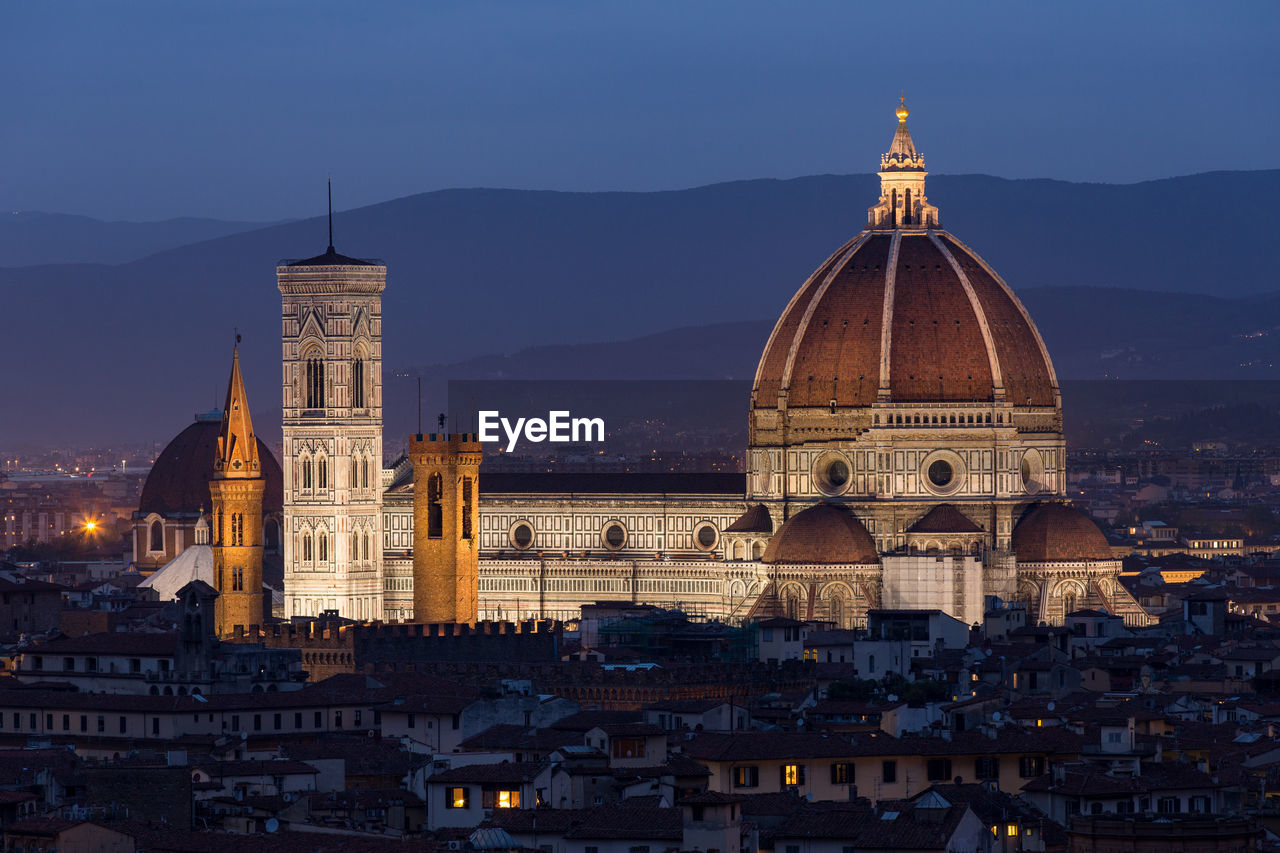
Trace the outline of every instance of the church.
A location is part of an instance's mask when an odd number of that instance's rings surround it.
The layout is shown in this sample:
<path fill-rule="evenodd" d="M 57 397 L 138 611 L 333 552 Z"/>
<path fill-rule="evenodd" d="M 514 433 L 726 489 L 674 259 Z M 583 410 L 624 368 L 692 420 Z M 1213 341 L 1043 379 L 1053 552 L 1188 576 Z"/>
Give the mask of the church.
<path fill-rule="evenodd" d="M 690 614 L 731 621 L 772 614 L 861 627 L 869 609 L 938 609 L 972 625 L 994 597 L 1026 606 L 1031 623 L 1060 624 L 1067 613 L 1084 606 L 1104 610 L 1137 627 L 1151 619 L 1119 582 L 1120 562 L 1094 522 L 1065 502 L 1066 456 L 1059 385 L 1045 344 L 1016 294 L 978 254 L 945 229 L 925 190 L 926 166 L 907 128 L 908 109 L 900 103 L 893 140 L 880 162 L 880 196 L 869 209 L 866 227 L 825 259 L 791 297 L 763 346 L 750 397 L 746 474 L 485 474 L 474 435 L 413 435 L 408 456 L 382 466 L 381 316 L 386 266 L 329 249 L 319 256 L 277 266 L 282 308 L 282 500 L 263 514 L 283 564 L 283 618 L 316 617 L 330 610 L 355 620 L 446 622 L 578 617 L 582 604 L 617 600 L 679 608 Z M 137 544 L 164 543 L 153 537 L 154 514 L 140 523 Z M 275 465 L 267 452 L 260 463 L 269 494 Z M 166 479 L 162 456 L 150 477 Z"/>

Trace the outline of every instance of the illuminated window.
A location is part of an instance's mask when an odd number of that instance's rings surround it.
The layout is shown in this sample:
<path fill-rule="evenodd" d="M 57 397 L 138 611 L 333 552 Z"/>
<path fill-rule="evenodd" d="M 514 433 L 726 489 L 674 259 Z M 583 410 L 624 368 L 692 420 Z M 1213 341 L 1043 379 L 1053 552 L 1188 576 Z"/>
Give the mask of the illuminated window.
<path fill-rule="evenodd" d="M 781 781 L 783 786 L 792 786 L 803 785 L 805 782 L 805 765 L 786 764 L 781 767 Z"/>
<path fill-rule="evenodd" d="M 734 788 L 751 788 L 758 787 L 759 781 L 758 766 L 739 766 L 734 769 Z"/>
<path fill-rule="evenodd" d="M 1016 837 L 1018 834 L 1018 828 L 1016 824 L 1008 824 L 1006 827 L 1006 835 L 1010 837 Z"/>
<path fill-rule="evenodd" d="M 852 784 L 855 780 L 855 765 L 851 762 L 839 762 L 831 764 L 831 784 Z"/>
<path fill-rule="evenodd" d="M 519 790 L 484 790 L 482 797 L 482 806 L 487 809 L 500 808 L 520 808 L 521 794 Z"/>
<path fill-rule="evenodd" d="M 446 793 L 445 802 L 446 808 L 457 809 L 465 809 L 469 807 L 469 788 L 463 787 L 446 788 Z"/>

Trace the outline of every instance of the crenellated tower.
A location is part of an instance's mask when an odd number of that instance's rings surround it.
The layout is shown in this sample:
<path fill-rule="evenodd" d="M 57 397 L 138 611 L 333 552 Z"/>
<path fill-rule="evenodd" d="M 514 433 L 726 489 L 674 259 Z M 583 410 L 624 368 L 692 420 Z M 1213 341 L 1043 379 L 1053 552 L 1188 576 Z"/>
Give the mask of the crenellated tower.
<path fill-rule="evenodd" d="M 330 211 L 330 244 L 324 254 L 304 260 L 281 262 L 277 268 L 278 287 L 282 295 L 282 420 L 283 427 L 285 616 L 317 616 L 329 609 L 344 617 L 362 620 L 383 619 L 382 496 L 382 419 L 381 296 L 386 282 L 386 267 L 379 261 L 357 259 L 337 253 L 332 244 L 332 215 Z"/>
<path fill-rule="evenodd" d="M 216 451 L 213 475 L 209 483 L 212 511 L 212 545 L 215 585 L 219 594 L 215 606 L 215 631 L 220 636 L 231 636 L 238 625 L 247 630 L 264 622 L 264 600 L 262 590 L 263 532 L 262 509 L 266 480 L 263 474 L 238 358 L 238 346 L 233 352 L 233 363 Z"/>
<path fill-rule="evenodd" d="M 417 434 L 410 438 L 409 455 L 413 470 L 414 519 L 413 534 L 414 621 L 429 623 L 475 623 L 478 610 L 479 538 L 479 471 L 483 450 L 476 436 L 468 434 Z"/>

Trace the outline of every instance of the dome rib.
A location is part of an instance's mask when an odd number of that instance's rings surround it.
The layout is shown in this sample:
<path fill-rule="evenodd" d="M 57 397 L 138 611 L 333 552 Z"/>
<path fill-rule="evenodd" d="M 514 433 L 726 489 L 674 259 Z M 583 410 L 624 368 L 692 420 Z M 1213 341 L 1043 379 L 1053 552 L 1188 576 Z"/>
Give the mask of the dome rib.
<path fill-rule="evenodd" d="M 895 230 L 891 243 L 889 256 L 886 267 L 881 326 L 880 371 L 877 399 L 888 399 L 891 393 L 893 320 L 896 301 L 896 272 L 900 255 L 901 239 L 901 232 Z"/>
<path fill-rule="evenodd" d="M 879 382 L 879 342 L 882 305 L 883 270 L 873 269 L 888 264 L 889 235 L 872 235 L 837 267 L 833 267 L 826 291 L 811 300 L 809 322 L 804 334 L 797 332 L 787 344 L 794 357 L 790 373 L 783 381 L 788 407 L 825 407 L 833 397 L 845 404 L 869 405 L 875 401 Z"/>
<path fill-rule="evenodd" d="M 1029 374 L 1041 373 L 1051 388 L 1052 399 L 1036 404 L 1060 406 L 1060 387 L 1052 360 L 1038 328 L 1023 304 L 1010 287 L 981 256 L 949 232 L 941 232 L 941 237 L 973 260 L 998 291 L 1011 305 L 1022 322 L 1024 328 L 1033 337 L 1038 349 L 1038 359 L 1021 359 L 1030 367 Z M 1006 329 L 1008 340 L 1001 343 L 1015 342 L 1025 331 Z M 1022 403 L 1029 394 L 1010 398 L 1016 404 Z M 1006 383 L 1006 395 L 1014 391 L 1009 385 L 1018 383 Z M 1024 381 L 1036 382 L 1036 377 L 1031 377 Z M 1005 352 L 1007 348 L 1001 345 L 999 352 Z M 975 284 L 980 280 L 975 278 Z"/>
<path fill-rule="evenodd" d="M 983 336 L 986 346 L 991 374 L 994 395 L 1001 398 L 1004 394 L 1003 377 L 996 347 L 986 313 L 971 283 L 956 259 L 936 233 L 930 231 L 929 236 L 931 240 L 951 266 L 958 278 L 963 289 L 968 297 Z"/>
<path fill-rule="evenodd" d="M 781 382 L 781 389 L 788 391 L 789 400 L 792 383 L 794 366 L 799 346 L 804 339 L 813 315 L 834 279 L 847 265 L 849 260 L 866 242 L 869 232 L 864 231 L 852 240 L 836 262 L 829 270 L 808 302 L 789 347 Z"/>
<path fill-rule="evenodd" d="M 757 367 L 752 394 L 754 407 L 775 408 L 782 390 L 781 380 L 784 365 L 773 364 L 783 357 L 775 346 L 780 337 L 786 337 L 785 330 L 794 316 L 797 326 L 799 317 L 795 315 L 795 310 L 813 286 L 846 250 L 852 244 L 864 235 L 861 234 L 844 244 L 815 270 L 786 305 L 767 341 Z M 765 371 L 772 363 L 777 370 Z M 768 405 L 762 405 L 762 394 Z"/>

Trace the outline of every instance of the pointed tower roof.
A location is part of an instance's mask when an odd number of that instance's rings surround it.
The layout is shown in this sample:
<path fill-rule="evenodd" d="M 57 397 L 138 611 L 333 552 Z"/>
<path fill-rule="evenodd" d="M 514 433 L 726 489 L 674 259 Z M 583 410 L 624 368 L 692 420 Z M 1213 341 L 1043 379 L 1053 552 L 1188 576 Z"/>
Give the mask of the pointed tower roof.
<path fill-rule="evenodd" d="M 261 470 L 257 439 L 253 429 L 238 357 L 238 342 L 233 352 L 233 361 L 226 402 L 224 407 L 221 429 L 219 433 L 214 468 L 214 477 L 250 479 L 260 477 Z"/>
<path fill-rule="evenodd" d="M 898 119 L 898 124 L 889 151 L 882 155 L 881 171 L 916 170 L 923 170 L 925 166 L 923 155 L 917 152 L 907 126 L 907 119 L 909 112 L 905 105 L 905 96 L 900 96 L 900 103 L 895 112 Z"/>

